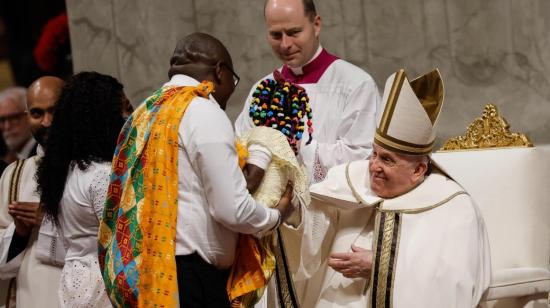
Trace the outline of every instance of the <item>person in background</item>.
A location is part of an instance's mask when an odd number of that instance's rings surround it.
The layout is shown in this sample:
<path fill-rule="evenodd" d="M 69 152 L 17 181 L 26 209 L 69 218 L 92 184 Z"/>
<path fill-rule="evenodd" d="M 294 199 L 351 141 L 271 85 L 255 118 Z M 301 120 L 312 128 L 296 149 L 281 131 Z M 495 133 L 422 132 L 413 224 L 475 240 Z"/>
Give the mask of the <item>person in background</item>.
<path fill-rule="evenodd" d="M 351 160 L 364 159 L 370 154 L 375 127 L 375 115 L 380 106 L 380 99 L 377 87 L 372 77 L 362 69 L 330 53 L 321 46 L 320 38 L 322 27 L 322 19 L 318 14 L 313 0 L 266 0 L 265 5 L 265 20 L 267 27 L 267 39 L 273 51 L 283 63 L 282 67 L 261 79 L 283 79 L 303 87 L 309 96 L 311 107 L 315 112 L 315 137 L 311 143 L 302 142 L 299 153 L 308 171 L 310 183 L 318 182 L 324 178 L 327 170 L 331 167 Z M 244 105 L 243 110 L 235 122 L 236 134 L 240 135 L 254 126 L 249 116 L 250 101 L 260 81 L 253 85 Z M 302 140 L 309 140 L 308 131 L 305 131 Z"/>
<path fill-rule="evenodd" d="M 64 254 L 63 245 L 59 239 L 54 225 L 42 219 L 43 215 L 39 205 L 39 196 L 36 191 L 37 184 L 35 177 L 37 166 L 43 154 L 48 132 L 52 122 L 54 109 L 60 94 L 64 82 L 57 77 L 47 76 L 38 79 L 32 83 L 27 92 L 27 116 L 31 131 L 38 144 L 37 155 L 13 163 L 7 168 L 0 181 L 0 278 L 5 279 L 16 278 L 16 307 L 55 307 L 59 306 L 57 292 Z"/>
<path fill-rule="evenodd" d="M 36 155 L 36 150 L 37 144 L 32 135 L 30 123 L 27 114 L 27 105 L 26 101 L 27 89 L 20 87 L 13 87 L 0 92 L 0 130 L 9 151 L 14 156 L 14 159 L 24 159 Z"/>
<path fill-rule="evenodd" d="M 8 152 L 7 145 L 6 145 L 4 140 L 3 137 L 0 137 L 0 174 L 3 173 L 4 170 L 7 166 L 8 165 L 7 161 L 10 160 L 11 160 L 8 156 L 7 158 Z"/>
<path fill-rule="evenodd" d="M 60 307 L 109 307 L 110 302 L 107 296 L 98 263 L 97 235 L 106 197 L 112 159 L 118 135 L 123 124 L 123 101 L 125 97 L 122 85 L 113 77 L 93 72 L 81 72 L 70 78 L 63 88 L 54 115 L 54 120 L 48 135 L 45 153 L 38 167 L 37 178 L 40 201 L 47 219 L 56 222 L 59 226 L 66 252 L 58 295 Z"/>
<path fill-rule="evenodd" d="M 375 118 L 381 104 L 377 86 L 372 77 L 362 69 L 328 52 L 321 44 L 322 18 L 317 12 L 314 0 L 265 0 L 264 16 L 267 28 L 267 40 L 275 55 L 283 62 L 282 66 L 253 85 L 240 114 L 235 122 L 236 134 L 240 136 L 255 126 L 249 115 L 250 103 L 261 80 L 272 79 L 288 81 L 305 89 L 308 94 L 314 118 L 307 118 L 315 123 L 315 136 L 309 144 L 309 131 L 304 131 L 299 147 L 298 158 L 305 164 L 310 184 L 322 181 L 325 177 L 329 168 L 351 160 L 366 159 L 371 152 L 376 123 Z M 302 219 L 303 225 L 297 231 L 304 232 L 302 237 L 298 232 L 291 235 L 296 238 L 286 243 L 294 243 L 299 247 L 305 247 L 312 240 L 304 237 L 310 228 L 316 228 L 324 216 L 321 212 L 311 211 L 307 208 Z M 298 298 L 302 297 L 302 281 L 309 276 L 296 268 L 292 270 Z M 301 249 L 286 249 L 295 256 L 288 256 L 292 265 L 305 261 L 301 258 Z"/>

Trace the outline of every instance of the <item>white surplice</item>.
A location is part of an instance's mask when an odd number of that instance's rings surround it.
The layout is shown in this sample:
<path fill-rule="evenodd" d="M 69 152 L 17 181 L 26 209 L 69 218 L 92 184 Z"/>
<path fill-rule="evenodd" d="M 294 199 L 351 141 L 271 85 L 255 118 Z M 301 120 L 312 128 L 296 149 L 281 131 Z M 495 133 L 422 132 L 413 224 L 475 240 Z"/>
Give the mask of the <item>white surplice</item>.
<path fill-rule="evenodd" d="M 63 246 L 55 231 L 48 234 L 41 233 L 44 230 L 55 230 L 52 224 L 44 221 L 41 229 L 40 244 L 37 239 L 39 234 L 37 227 L 32 231 L 26 249 L 8 262 L 7 260 L 8 252 L 15 228 L 12 218 L 8 212 L 10 178 L 15 168 L 15 162 L 6 168 L 0 181 L 0 278 L 5 279 L 17 277 L 16 295 L 17 301 L 17 307 L 59 307 L 58 292 L 62 264 L 54 265 L 60 257 L 52 256 L 52 262 L 46 263 L 37 258 L 38 255 L 48 256 L 56 251 L 56 246 Z M 18 196 L 17 201 L 39 202 L 39 196 L 36 192 L 36 182 L 35 178 L 36 166 L 39 156 L 33 156 L 25 161 L 21 174 Z"/>
<path fill-rule="evenodd" d="M 303 258 L 324 262 L 303 287 L 302 307 L 443 307 L 476 307 L 483 293 L 489 284 L 491 272 L 489 247 L 484 223 L 477 207 L 467 193 L 454 181 L 439 173 L 431 173 L 421 184 L 411 191 L 396 198 L 384 200 L 375 196 L 369 189 L 368 161 L 355 161 L 348 166 L 342 165 L 331 169 L 324 181 L 311 187 L 313 201 L 311 207 L 319 209 L 327 217 L 323 224 L 318 224 L 315 232 L 325 234 L 321 241 L 313 241 L 309 256 Z M 332 252 L 350 252 L 352 244 L 374 251 L 374 265 L 370 279 L 350 279 L 326 266 L 326 256 Z M 384 305 L 376 306 L 376 302 L 383 301 Z M 306 268 L 303 262 L 300 266 L 302 271 Z"/>
<path fill-rule="evenodd" d="M 328 66 L 316 83 L 297 83 L 306 90 L 309 98 L 313 116 L 313 141 L 307 146 L 309 135 L 305 129 L 300 148 L 300 155 L 308 171 L 311 183 L 314 178 L 323 178 L 329 168 L 333 166 L 354 160 L 364 159 L 370 154 L 375 127 L 375 116 L 380 107 L 380 98 L 377 86 L 371 76 L 359 67 L 341 59 L 337 59 Z M 245 101 L 243 110 L 235 122 L 235 129 L 238 137 L 255 126 L 249 115 L 250 100 L 260 81 L 252 86 L 251 90 Z M 273 74 L 270 74 L 261 79 L 273 78 Z M 317 56 L 322 48 L 318 48 Z"/>

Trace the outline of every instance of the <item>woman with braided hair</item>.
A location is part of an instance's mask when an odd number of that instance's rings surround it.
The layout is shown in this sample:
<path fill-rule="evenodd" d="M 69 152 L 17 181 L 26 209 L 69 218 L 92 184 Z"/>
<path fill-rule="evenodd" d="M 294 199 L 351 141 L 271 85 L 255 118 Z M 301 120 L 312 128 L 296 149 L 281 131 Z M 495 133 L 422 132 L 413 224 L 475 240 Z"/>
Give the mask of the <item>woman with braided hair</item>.
<path fill-rule="evenodd" d="M 63 88 L 54 115 L 54 119 L 48 135 L 45 153 L 37 169 L 37 181 L 41 204 L 47 219 L 54 221 L 58 226 L 64 242 L 58 244 L 66 247 L 65 263 L 62 271 L 59 297 L 60 307 L 111 307 L 105 288 L 98 263 L 98 230 L 102 215 L 110 177 L 111 162 L 120 130 L 124 124 L 123 113 L 123 103 L 126 99 L 122 85 L 113 77 L 93 72 L 81 72 L 70 78 Z"/>

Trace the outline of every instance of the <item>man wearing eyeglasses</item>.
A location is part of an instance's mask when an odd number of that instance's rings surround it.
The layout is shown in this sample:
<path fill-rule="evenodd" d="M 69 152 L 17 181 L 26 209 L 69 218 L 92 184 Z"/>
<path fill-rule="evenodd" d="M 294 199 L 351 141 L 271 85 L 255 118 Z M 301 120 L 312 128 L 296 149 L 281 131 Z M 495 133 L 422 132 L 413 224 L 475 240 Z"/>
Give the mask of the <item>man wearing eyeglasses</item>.
<path fill-rule="evenodd" d="M 13 163 L 7 167 L 0 180 L 0 279 L 13 279 L 13 285 L 15 290 L 17 307 L 55 307 L 59 306 L 57 290 L 59 283 L 64 253 L 63 245 L 52 222 L 42 220 L 43 216 L 39 204 L 39 197 L 36 192 L 36 184 L 35 175 L 38 163 L 43 153 L 47 138 L 47 132 L 52 122 L 54 109 L 60 94 L 64 81 L 56 77 L 46 76 L 38 79 L 31 84 L 26 93 L 27 111 L 19 121 L 26 121 L 34 138 L 38 142 L 37 155 Z M 4 123 L 4 128 L 15 123 Z"/>
<path fill-rule="evenodd" d="M 16 87 L 7 89 L 0 93 L 0 130 L 9 151 L 14 154 L 16 159 L 23 159 L 32 156 L 36 154 L 36 142 L 32 137 L 30 124 L 26 111 L 26 88 Z"/>
<path fill-rule="evenodd" d="M 143 104 L 136 109 L 125 125 L 114 157 L 110 195 L 106 203 L 104 218 L 100 227 L 99 258 L 107 291 L 115 306 L 134 306 L 138 303 L 148 302 L 176 308 L 179 291 L 179 307 L 230 307 L 226 287 L 230 268 L 235 258 L 238 234 L 262 234 L 272 230 L 288 217 L 293 209 L 291 204 L 292 188 L 288 186 L 276 209 L 268 208 L 254 200 L 247 190 L 244 176 L 238 165 L 233 128 L 225 112 L 227 102 L 239 80 L 234 70 L 230 54 L 218 39 L 203 33 L 193 33 L 179 41 L 170 60 L 169 81 Z M 176 232 L 159 236 L 176 239 L 153 247 L 145 238 L 129 248 L 133 240 L 117 240 L 127 236 L 122 228 L 112 226 L 131 225 L 132 229 L 149 234 L 146 238 L 154 238 L 167 227 Z M 153 149 L 154 132 L 162 128 L 157 146 Z M 142 143 L 149 147 L 143 151 L 129 152 Z M 163 177 L 158 179 L 150 172 L 154 167 Z M 154 219 L 154 230 L 148 231 L 147 223 Z M 125 165 L 135 160 L 143 166 Z M 135 191 L 143 191 L 144 197 L 139 199 Z M 149 208 L 153 201 L 158 202 L 160 207 Z M 135 283 L 136 281 L 150 281 L 150 285 Z M 136 220 L 133 209 L 137 209 L 140 219 Z M 171 212 L 160 217 L 161 210 Z M 125 130 L 134 134 L 126 138 Z M 117 270 L 121 263 L 125 266 L 122 271 Z M 170 183 L 159 182 L 174 178 Z M 161 250 L 173 258 L 165 257 Z M 121 200 L 131 200 L 122 205 Z M 125 275 L 130 272 L 135 273 L 130 277 Z M 155 150 L 158 155 L 148 150 Z"/>

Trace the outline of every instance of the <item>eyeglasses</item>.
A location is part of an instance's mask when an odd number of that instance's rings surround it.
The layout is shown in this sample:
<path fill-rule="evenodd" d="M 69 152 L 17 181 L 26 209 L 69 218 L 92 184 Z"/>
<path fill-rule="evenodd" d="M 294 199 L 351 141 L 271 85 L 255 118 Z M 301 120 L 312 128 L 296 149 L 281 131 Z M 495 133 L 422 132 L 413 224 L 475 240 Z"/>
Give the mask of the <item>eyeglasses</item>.
<path fill-rule="evenodd" d="M 233 77 L 234 87 L 238 87 L 237 86 L 240 80 L 240 78 L 234 71 L 230 66 L 224 63 L 222 63 L 220 64 L 224 66 L 232 73 Z"/>
<path fill-rule="evenodd" d="M 22 112 L 16 113 L 3 116 L 0 116 L 0 126 L 4 126 L 7 123 L 11 124 L 15 124 L 19 123 L 22 118 L 26 113 L 26 111 L 24 111 Z"/>

